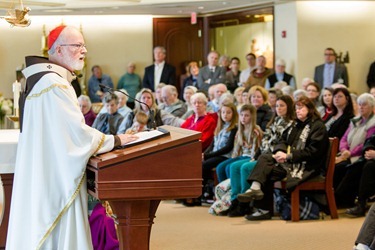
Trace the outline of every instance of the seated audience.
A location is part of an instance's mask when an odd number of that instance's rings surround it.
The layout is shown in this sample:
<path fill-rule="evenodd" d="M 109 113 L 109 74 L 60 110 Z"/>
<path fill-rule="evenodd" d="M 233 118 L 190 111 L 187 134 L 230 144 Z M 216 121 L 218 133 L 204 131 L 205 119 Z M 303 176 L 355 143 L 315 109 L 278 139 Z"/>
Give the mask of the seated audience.
<path fill-rule="evenodd" d="M 284 95 L 289 95 L 293 100 L 293 92 L 296 90 L 292 87 L 290 86 L 286 86 L 282 88 L 281 91 L 282 91 Z"/>
<path fill-rule="evenodd" d="M 276 102 L 279 97 L 283 95 L 282 91 L 278 89 L 272 88 L 268 90 L 268 103 L 274 113 L 275 113 L 276 106 Z"/>
<path fill-rule="evenodd" d="M 148 105 L 148 106 L 141 104 L 137 102 L 135 104 L 135 108 L 123 121 L 120 126 L 118 130 L 118 134 L 123 134 L 129 128 L 133 125 L 134 119 L 136 114 L 141 111 L 147 114 L 149 118 L 147 122 L 147 128 L 152 129 L 154 125 L 158 126 L 167 125 L 178 127 L 180 127 L 184 120 L 177 117 L 163 110 L 158 109 L 155 100 L 153 93 L 150 89 L 142 89 L 138 94 L 137 92 L 136 98 L 142 102 Z M 151 110 L 151 114 L 150 113 L 148 107 L 149 106 Z M 153 116 L 151 120 L 151 116 Z"/>
<path fill-rule="evenodd" d="M 303 96 L 307 96 L 307 91 L 303 89 L 298 89 L 294 91 L 293 94 L 293 100 L 296 101 L 301 97 Z"/>
<path fill-rule="evenodd" d="M 193 61 L 189 63 L 188 68 L 189 76 L 184 80 L 183 85 L 181 91 L 181 96 L 183 96 L 184 91 L 187 86 L 192 86 L 197 88 L 197 80 L 199 72 L 198 62 Z"/>
<path fill-rule="evenodd" d="M 171 85 L 165 85 L 161 90 L 161 95 L 163 100 L 163 104 L 159 106 L 160 109 L 165 111 L 177 117 L 181 117 L 182 116 L 186 113 L 187 109 L 187 105 L 182 101 L 178 99 L 178 92 L 175 86 Z"/>
<path fill-rule="evenodd" d="M 129 129 L 127 129 L 125 133 L 128 134 L 134 134 L 140 132 L 145 131 L 147 127 L 148 117 L 149 116 L 145 113 L 141 111 L 140 111 L 136 113 L 133 124 L 132 125 Z"/>
<path fill-rule="evenodd" d="M 244 87 L 237 87 L 235 91 L 234 90 L 235 104 L 237 106 L 237 110 L 239 111 L 241 106 L 243 105 L 243 103 L 242 94 L 245 89 Z"/>
<path fill-rule="evenodd" d="M 85 95 L 82 95 L 78 97 L 78 100 L 82 114 L 83 114 L 85 119 L 85 123 L 89 126 L 93 126 L 92 125 L 96 117 L 96 115 L 94 111 L 92 109 L 92 105 L 91 101 L 89 97 Z"/>
<path fill-rule="evenodd" d="M 128 94 L 126 90 L 122 89 L 120 90 L 123 92 L 124 92 L 124 93 L 117 91 L 116 90 L 115 95 L 117 95 L 118 99 L 118 108 L 117 112 L 121 114 L 125 119 L 127 116 L 132 110 L 126 105 L 129 97 L 124 94 L 125 92 L 127 94 Z M 100 110 L 99 114 L 108 112 L 107 111 L 107 109 L 103 106 L 104 107 Z"/>
<path fill-rule="evenodd" d="M 319 100 L 320 92 L 321 91 L 320 87 L 317 83 L 313 82 L 311 83 L 309 83 L 306 88 L 307 96 L 307 97 L 311 99 L 315 105 L 316 108 L 319 112 L 319 109 L 322 105 Z"/>
<path fill-rule="evenodd" d="M 181 118 L 184 119 L 188 118 L 190 116 L 194 113 L 193 108 L 193 106 L 190 101 L 191 96 L 197 92 L 197 88 L 193 86 L 186 86 L 184 90 L 183 97 L 184 100 L 187 107 L 187 111 L 185 113 Z"/>
<path fill-rule="evenodd" d="M 349 91 L 345 88 L 336 88 L 333 93 L 333 99 L 332 112 L 328 117 L 325 122 L 329 137 L 337 137 L 340 141 L 349 126 L 351 120 L 354 116 L 353 106 Z"/>
<path fill-rule="evenodd" d="M 255 199 L 254 206 L 257 210 L 253 213 L 246 216 L 247 220 L 258 220 L 271 219 L 272 215 L 273 201 L 273 186 L 275 181 L 286 179 L 286 189 L 292 190 L 299 184 L 311 178 L 320 174 L 325 165 L 328 149 L 329 141 L 325 126 L 311 99 L 302 96 L 295 104 L 296 114 L 297 117 L 294 126 L 287 132 L 283 132 L 282 139 L 278 145 L 274 146 L 273 152 L 268 154 L 263 154 L 259 157 L 254 169 L 248 178 L 249 184 L 251 184 L 250 188 L 244 193 L 237 196 L 239 202 L 249 202 Z"/>
<path fill-rule="evenodd" d="M 286 85 L 288 85 L 294 88 L 296 88 L 296 84 L 294 78 L 294 76 L 287 73 L 285 71 L 286 64 L 284 60 L 282 59 L 278 59 L 275 64 L 275 73 L 270 75 L 267 79 L 265 85 L 265 87 L 267 90 L 273 88 L 276 82 L 278 82 L 282 81 L 286 83 Z"/>
<path fill-rule="evenodd" d="M 307 89 L 307 85 L 310 83 L 314 82 L 314 80 L 310 78 L 307 77 L 303 79 L 301 83 L 301 89 L 305 90 Z"/>
<path fill-rule="evenodd" d="M 221 96 L 222 95 L 227 92 L 227 88 L 225 84 L 221 83 L 214 85 L 214 99 L 209 101 L 207 105 L 208 105 L 213 112 L 218 112 L 219 108 L 219 100 Z"/>
<path fill-rule="evenodd" d="M 226 72 L 226 80 L 225 84 L 227 85 L 228 90 L 232 93 L 234 93 L 235 89 L 237 88 L 239 83 L 240 83 L 240 79 L 239 79 L 241 71 L 240 70 L 240 59 L 236 57 L 233 57 L 230 61 L 230 67 L 229 65 L 230 70 Z"/>
<path fill-rule="evenodd" d="M 330 115 L 332 113 L 333 99 L 333 89 L 328 87 L 325 87 L 322 91 L 320 98 L 320 102 L 322 105 L 318 107 L 317 106 L 318 111 L 320 114 L 323 121 L 327 121 L 326 120 Z"/>
<path fill-rule="evenodd" d="M 273 88 L 275 89 L 279 89 L 280 90 L 284 87 L 288 86 L 286 82 L 284 81 L 279 81 L 275 83 Z"/>
<path fill-rule="evenodd" d="M 347 203 L 354 202 L 357 198 L 357 202 L 354 207 L 346 210 L 346 214 L 353 217 L 360 217 L 365 215 L 367 208 L 367 200 L 370 198 L 375 196 L 375 134 L 366 140 L 363 148 L 361 157 L 356 161 L 352 164 L 348 166 L 348 170 L 344 177 L 341 181 L 338 187 L 335 191 L 335 195 L 341 200 L 346 200 Z"/>
<path fill-rule="evenodd" d="M 371 94 L 365 93 L 358 97 L 359 112 L 359 116 L 352 119 L 348 128 L 343 136 L 340 141 L 340 150 L 338 155 L 336 158 L 336 162 L 333 185 L 336 190 L 337 188 L 344 177 L 348 170 L 348 165 L 354 162 L 359 159 L 362 154 L 363 149 L 363 145 L 366 139 L 373 135 L 375 132 L 375 117 L 373 112 L 375 105 L 375 98 Z M 337 199 L 340 205 L 352 205 L 353 200 L 348 203 L 344 200 Z"/>
<path fill-rule="evenodd" d="M 133 62 L 129 62 L 127 67 L 127 71 L 119 80 L 117 85 L 117 89 L 125 89 L 130 96 L 134 98 L 136 94 L 141 90 L 142 84 L 141 79 L 139 75 L 135 73 L 136 66 Z M 129 99 L 126 104 L 129 108 L 133 109 L 135 104 L 133 99 Z"/>
<path fill-rule="evenodd" d="M 249 203 L 243 203 L 238 201 L 237 196 L 238 194 L 246 192 L 250 187 L 247 179 L 256 164 L 256 159 L 262 154 L 272 153 L 275 145 L 280 141 L 283 133 L 292 127 L 295 115 L 293 100 L 288 95 L 279 96 L 276 102 L 276 114 L 268 125 L 262 139 L 260 148 L 254 158 L 255 159 L 242 164 L 232 164 L 230 168 L 231 198 L 231 204 L 228 210 L 223 213 L 226 214 L 230 217 L 245 216 L 249 211 Z"/>
<path fill-rule="evenodd" d="M 251 87 L 257 85 L 263 87 L 265 86 L 265 84 L 267 77 L 271 75 L 274 72 L 270 69 L 266 68 L 266 58 L 262 55 L 256 58 L 256 67 L 251 73 L 244 86 L 247 87 Z"/>
<path fill-rule="evenodd" d="M 268 104 L 268 94 L 266 90 L 263 87 L 259 86 L 253 86 L 249 91 L 250 103 L 256 108 L 257 112 L 257 125 L 260 126 L 263 131 L 265 130 L 267 125 L 271 119 L 274 113 Z"/>
<path fill-rule="evenodd" d="M 238 114 L 235 105 L 232 103 L 223 103 L 218 113 L 219 118 L 217 124 L 214 134 L 214 139 L 210 146 L 206 149 L 202 155 L 202 168 L 203 186 L 204 188 L 202 193 L 204 201 L 210 202 L 213 198 L 213 177 L 212 170 L 221 162 L 229 158 L 232 152 L 235 137 L 237 130 Z M 199 205 L 201 200 L 198 200 L 192 204 L 189 200 L 185 200 L 184 204 L 189 206 L 194 205 Z"/>
<path fill-rule="evenodd" d="M 106 91 L 100 88 L 99 84 L 102 84 L 108 87 L 113 88 L 114 88 L 114 86 L 111 77 L 107 75 L 102 73 L 102 70 L 100 66 L 96 65 L 94 65 L 91 70 L 92 71 L 92 75 L 89 80 L 88 83 L 88 90 L 91 101 L 93 103 L 101 102 L 104 95 L 104 91 Z"/>
<path fill-rule="evenodd" d="M 159 83 L 156 87 L 156 89 L 154 94 L 156 102 L 157 106 L 158 104 L 159 109 L 160 107 L 163 103 L 163 99 L 161 94 L 162 90 L 163 87 L 167 85 L 164 83 Z"/>
<path fill-rule="evenodd" d="M 216 170 L 218 181 L 221 182 L 230 177 L 230 169 L 232 164 L 242 164 L 247 162 L 253 158 L 260 145 L 261 140 L 262 136 L 262 131 L 258 125 L 256 125 L 256 111 L 255 107 L 249 104 L 246 104 L 241 107 L 239 115 L 238 127 L 238 131 L 235 139 L 233 151 L 231 158 L 224 161 L 217 165 Z"/>
<path fill-rule="evenodd" d="M 194 114 L 189 117 L 181 126 L 183 128 L 197 131 L 201 132 L 201 137 L 200 139 L 202 143 L 202 152 L 204 152 L 212 142 L 214 137 L 214 131 L 216 127 L 218 118 L 216 113 L 207 113 L 206 109 L 207 103 L 207 97 L 202 93 L 195 93 L 191 98 L 191 102 L 193 106 Z"/>
<path fill-rule="evenodd" d="M 109 135 L 116 135 L 119 127 L 124 118 L 120 113 L 118 113 L 118 96 L 112 93 L 106 93 L 104 96 L 103 100 L 103 104 L 107 111 L 106 113 L 102 113 L 97 116 L 92 126 L 94 128 L 95 128 L 105 134 Z"/>

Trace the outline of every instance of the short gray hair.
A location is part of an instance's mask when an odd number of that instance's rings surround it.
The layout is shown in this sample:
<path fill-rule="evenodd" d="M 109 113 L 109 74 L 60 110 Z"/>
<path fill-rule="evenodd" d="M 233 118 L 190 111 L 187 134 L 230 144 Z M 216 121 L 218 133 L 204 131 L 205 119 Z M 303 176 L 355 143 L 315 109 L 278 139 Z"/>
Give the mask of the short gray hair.
<path fill-rule="evenodd" d="M 194 101 L 197 100 L 201 101 L 205 103 L 206 106 L 208 101 L 208 100 L 205 94 L 201 92 L 200 92 L 193 94 L 190 99 L 191 104 L 193 104 Z"/>
<path fill-rule="evenodd" d="M 88 103 L 89 108 L 93 107 L 92 106 L 92 104 L 90 98 L 86 95 L 81 95 L 78 97 L 78 101 L 80 101 L 78 102 L 85 101 Z"/>
<path fill-rule="evenodd" d="M 375 106 L 375 99 L 372 94 L 366 93 L 361 94 L 358 98 L 357 101 L 357 102 L 359 105 L 362 104 L 367 104 L 371 106 L 373 109 Z"/>
<path fill-rule="evenodd" d="M 124 96 L 125 98 L 125 102 L 129 101 L 128 100 L 128 95 L 129 95 L 127 91 L 124 89 L 120 89 L 120 90 L 115 92 L 115 95 L 116 93 L 117 97 Z M 120 93 L 123 92 L 125 93 Z"/>

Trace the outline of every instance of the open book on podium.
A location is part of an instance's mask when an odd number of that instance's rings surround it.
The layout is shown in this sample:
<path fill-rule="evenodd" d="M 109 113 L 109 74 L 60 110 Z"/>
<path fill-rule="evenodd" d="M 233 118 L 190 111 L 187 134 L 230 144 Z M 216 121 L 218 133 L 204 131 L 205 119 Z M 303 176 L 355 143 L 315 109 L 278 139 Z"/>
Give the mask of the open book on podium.
<path fill-rule="evenodd" d="M 154 129 L 156 130 L 151 130 L 140 132 L 133 134 L 139 137 L 137 140 L 127 143 L 121 146 L 121 148 L 125 148 L 137 145 L 141 143 L 142 143 L 160 138 L 164 136 L 170 135 L 170 133 L 168 130 L 158 127 L 160 128 Z"/>

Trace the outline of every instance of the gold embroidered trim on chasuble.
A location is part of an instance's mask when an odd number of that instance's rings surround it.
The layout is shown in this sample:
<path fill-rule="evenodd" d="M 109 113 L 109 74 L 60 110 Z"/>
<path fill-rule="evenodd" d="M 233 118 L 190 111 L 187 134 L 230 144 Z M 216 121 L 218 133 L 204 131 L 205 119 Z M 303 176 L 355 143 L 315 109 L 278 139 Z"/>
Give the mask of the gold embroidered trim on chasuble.
<path fill-rule="evenodd" d="M 97 155 L 96 154 L 100 149 L 102 147 L 105 140 L 105 136 L 103 133 L 102 135 L 97 148 L 94 152 L 93 155 Z"/>
<path fill-rule="evenodd" d="M 44 89 L 38 93 L 27 96 L 26 100 L 31 100 L 32 98 L 36 98 L 41 96 L 41 95 L 46 93 L 52 90 L 53 88 L 58 87 L 64 89 L 68 89 L 68 86 L 61 84 L 52 84 L 52 85 Z"/>
<path fill-rule="evenodd" d="M 75 191 L 72 196 L 56 218 L 51 226 L 47 231 L 39 243 L 37 247 L 37 250 L 39 250 L 40 249 L 47 238 L 51 233 L 58 223 L 62 217 L 66 212 L 69 208 L 76 198 L 76 196 L 77 196 L 85 178 L 84 178 L 86 174 L 86 169 L 85 169 L 82 175 L 79 183 Z"/>

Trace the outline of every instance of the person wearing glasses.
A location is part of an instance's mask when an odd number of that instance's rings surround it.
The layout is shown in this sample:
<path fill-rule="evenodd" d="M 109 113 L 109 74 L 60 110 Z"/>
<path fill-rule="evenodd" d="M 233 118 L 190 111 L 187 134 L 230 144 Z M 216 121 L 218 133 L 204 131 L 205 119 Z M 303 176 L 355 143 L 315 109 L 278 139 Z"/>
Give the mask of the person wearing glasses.
<path fill-rule="evenodd" d="M 87 52 L 82 34 L 74 27 L 61 25 L 51 31 L 48 37 L 49 59 L 43 57 L 31 56 L 26 57 L 26 67 L 23 71 L 26 81 L 26 87 L 20 99 L 20 123 L 21 131 L 18 144 L 15 168 L 8 233 L 6 245 L 8 250 L 33 249 L 82 249 L 89 250 L 93 249 L 88 218 L 88 201 L 86 181 L 86 166 L 89 159 L 92 155 L 109 151 L 116 147 L 135 140 L 138 136 L 126 134 L 114 136 L 104 134 L 86 124 L 74 90 L 70 83 L 76 77 L 73 71 L 83 69 L 84 61 Z"/>
<path fill-rule="evenodd" d="M 102 89 L 100 88 L 99 84 L 102 84 L 112 88 L 114 87 L 112 80 L 110 76 L 102 73 L 102 70 L 100 66 L 96 65 L 94 65 L 91 70 L 92 71 L 92 75 L 89 80 L 88 82 L 88 86 L 89 96 L 91 100 L 92 103 L 96 103 L 101 102 L 103 97 L 104 97 L 104 93 Z"/>
<path fill-rule="evenodd" d="M 320 65 L 315 68 L 314 81 L 319 84 L 321 89 L 326 87 L 330 87 L 334 83 L 341 83 L 349 87 L 348 78 L 348 74 L 346 66 L 342 64 L 336 62 L 336 58 L 337 56 L 335 50 L 332 48 L 325 48 L 324 55 L 325 63 Z"/>

